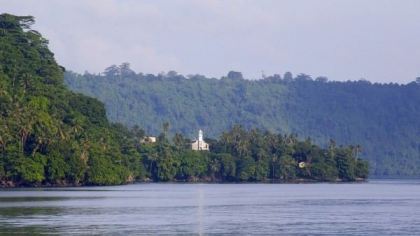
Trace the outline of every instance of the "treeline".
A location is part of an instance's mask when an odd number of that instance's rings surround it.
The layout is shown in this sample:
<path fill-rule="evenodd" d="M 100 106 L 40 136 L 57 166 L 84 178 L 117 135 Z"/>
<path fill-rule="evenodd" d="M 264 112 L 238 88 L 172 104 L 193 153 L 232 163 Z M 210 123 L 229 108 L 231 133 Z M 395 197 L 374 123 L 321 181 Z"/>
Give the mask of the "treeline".
<path fill-rule="evenodd" d="M 230 132 L 223 134 L 219 140 L 209 140 L 212 147 L 211 152 L 195 152 L 190 150 L 190 141 L 179 134 L 174 135 L 173 139 L 169 140 L 169 127 L 166 123 L 157 143 L 144 143 L 145 132 L 137 127 L 130 130 L 122 125 L 109 123 L 102 103 L 95 99 L 69 91 L 64 86 L 63 73 L 64 69 L 57 64 L 52 53 L 48 48 L 48 41 L 30 27 L 34 22 L 33 17 L 0 14 L 0 186 L 75 185 L 99 185 L 122 184 L 138 180 L 169 181 L 264 181 L 269 179 L 275 181 L 289 181 L 299 179 L 323 181 L 351 181 L 367 177 L 368 173 L 367 163 L 359 158 L 359 149 L 354 147 L 336 147 L 332 142 L 328 149 L 323 149 L 313 144 L 310 140 L 300 141 L 294 136 L 284 136 L 256 130 L 246 130 L 236 125 Z"/>
<path fill-rule="evenodd" d="M 360 146 L 337 147 L 332 140 L 327 150 L 313 144 L 311 140 L 299 141 L 295 135 L 282 135 L 263 132 L 256 129 L 247 130 L 238 125 L 231 130 L 222 134 L 218 140 L 209 139 L 210 151 L 191 151 L 191 141 L 180 134 L 176 134 L 170 143 L 165 134 L 161 134 L 156 143 L 144 144 L 137 145 L 137 150 L 141 155 L 145 170 L 145 177 L 154 181 L 229 181 L 233 182 L 248 181 L 272 181 L 276 182 L 303 181 L 352 181 L 365 179 L 368 175 L 368 163 L 358 157 Z M 136 140 L 141 137 L 136 137 L 131 131 L 126 137 L 132 137 Z"/>
<path fill-rule="evenodd" d="M 144 128 L 147 133 L 156 134 L 160 132 L 160 125 L 167 120 L 171 125 L 170 133 L 179 132 L 190 138 L 200 127 L 212 138 L 219 137 L 223 132 L 232 128 L 237 123 L 248 129 L 257 128 L 275 133 L 294 133 L 302 137 L 312 137 L 315 144 L 327 147 L 331 138 L 341 145 L 364 144 L 360 156 L 369 160 L 372 176 L 383 177 L 420 176 L 420 118 L 420 79 L 405 85 L 393 83 L 386 84 L 372 83 L 365 80 L 341 82 L 331 81 L 324 77 L 313 78 L 305 74 L 293 75 L 289 71 L 283 75 L 271 75 L 259 80 L 245 80 L 240 72 L 229 72 L 227 76 L 217 79 L 197 75 L 183 76 L 173 71 L 156 75 L 139 73 L 134 72 L 126 62 L 119 66 L 110 66 L 103 73 L 97 74 L 86 73 L 82 75 L 71 72 L 65 73 L 65 82 L 71 89 L 97 98 L 105 103 L 107 114 L 111 121 L 122 123 L 131 127 L 137 125 Z"/>

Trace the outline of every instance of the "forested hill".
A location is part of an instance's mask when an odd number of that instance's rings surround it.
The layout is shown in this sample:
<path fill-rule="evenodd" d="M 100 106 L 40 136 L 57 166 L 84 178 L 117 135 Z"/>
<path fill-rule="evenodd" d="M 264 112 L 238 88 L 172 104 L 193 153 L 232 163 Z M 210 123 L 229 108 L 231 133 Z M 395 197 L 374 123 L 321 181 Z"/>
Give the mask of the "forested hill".
<path fill-rule="evenodd" d="M 192 151 L 190 140 L 177 133 L 172 140 L 168 140 L 168 124 L 164 125 L 163 131 L 154 143 L 145 142 L 144 131 L 135 126 L 131 131 L 119 124 L 112 124 L 108 122 L 103 104 L 96 99 L 72 92 L 65 87 L 63 76 L 64 68 L 57 64 L 52 53 L 48 48 L 48 41 L 42 37 L 40 33 L 31 29 L 34 19 L 30 16 L 16 16 L 0 13 L 0 187 L 55 185 L 63 186 L 74 185 L 100 185 L 121 184 L 137 180 L 160 181 L 309 181 L 354 181 L 368 178 L 368 162 L 360 159 L 358 149 L 351 146 L 339 147 L 331 143 L 327 148 L 321 148 L 309 140 L 299 140 L 293 135 L 279 135 L 254 129 L 249 130 L 236 126 L 222 135 L 219 140 L 209 140 L 211 147 L 210 151 Z M 173 103 L 161 101 L 160 110 Z M 150 119 L 156 131 L 160 125 Z M 145 107 L 144 112 L 137 112 L 143 116 L 148 112 Z M 96 82 L 92 79 L 91 84 L 94 88 Z M 156 100 L 159 96 L 148 99 Z"/>
<path fill-rule="evenodd" d="M 104 102 L 110 119 L 130 126 L 137 125 L 146 129 L 147 133 L 154 134 L 160 133 L 163 122 L 169 121 L 172 133 L 179 132 L 192 138 L 198 128 L 203 129 L 206 135 L 214 138 L 237 123 L 247 127 L 256 127 L 275 132 L 294 133 L 303 138 L 310 136 L 320 145 L 329 144 L 331 139 L 338 144 L 360 144 L 362 148 L 362 156 L 370 160 L 373 176 L 420 176 L 420 80 L 404 85 L 371 83 L 367 81 L 329 82 L 323 77 L 312 79 L 309 75 L 301 74 L 297 76 L 287 73 L 283 76 L 275 75 L 258 81 L 244 80 L 240 72 L 230 72 L 227 76 L 220 79 L 206 78 L 200 75 L 185 77 L 174 72 L 157 75 L 134 73 L 127 62 L 119 66 L 111 66 L 98 75 L 86 73 L 82 75 L 70 72 L 65 73 L 65 82 L 72 90 L 93 96 Z"/>
<path fill-rule="evenodd" d="M 139 174 L 141 166 L 140 161 L 130 165 L 130 160 L 140 159 L 139 155 L 127 155 L 120 150 L 123 140 L 117 130 L 108 122 L 103 104 L 96 99 L 72 92 L 65 87 L 63 76 L 63 68 L 56 63 L 53 53 L 48 49 L 48 41 L 42 37 L 40 33 L 31 29 L 34 19 L 30 16 L 15 16 L 1 13 L 0 18 L 0 186 L 30 186 L 44 184 L 60 185 L 113 184 L 125 183 Z"/>

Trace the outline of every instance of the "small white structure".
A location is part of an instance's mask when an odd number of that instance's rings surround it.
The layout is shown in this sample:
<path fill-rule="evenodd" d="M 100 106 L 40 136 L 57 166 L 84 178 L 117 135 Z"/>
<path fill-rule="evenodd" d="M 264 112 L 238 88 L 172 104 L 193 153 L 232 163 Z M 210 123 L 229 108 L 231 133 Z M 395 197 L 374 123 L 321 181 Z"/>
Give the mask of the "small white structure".
<path fill-rule="evenodd" d="M 140 140 L 140 143 L 155 143 L 156 141 L 156 137 L 150 136 L 145 136 L 144 138 Z"/>
<path fill-rule="evenodd" d="M 209 144 L 204 141 L 203 138 L 203 131 L 200 129 L 199 131 L 198 140 L 195 140 L 192 144 L 192 150 L 201 151 L 208 151 L 209 149 Z"/>

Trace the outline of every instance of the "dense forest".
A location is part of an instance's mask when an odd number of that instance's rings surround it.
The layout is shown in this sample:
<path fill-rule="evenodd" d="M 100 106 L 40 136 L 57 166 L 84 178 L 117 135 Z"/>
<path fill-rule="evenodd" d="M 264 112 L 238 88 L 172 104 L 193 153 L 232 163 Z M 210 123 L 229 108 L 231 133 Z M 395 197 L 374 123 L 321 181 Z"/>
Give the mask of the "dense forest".
<path fill-rule="evenodd" d="M 191 151 L 191 141 L 181 134 L 169 135 L 170 123 L 163 123 L 159 128 L 158 142 L 151 143 L 145 141 L 145 131 L 136 126 L 129 129 L 120 124 L 108 122 L 104 105 L 94 98 L 69 91 L 64 84 L 64 68 L 57 64 L 52 53 L 48 48 L 48 41 L 30 27 L 34 22 L 33 17 L 2 14 L 0 20 L 0 187 L 52 185 L 60 186 L 77 185 L 101 185 L 120 184 L 136 181 L 271 181 L 352 181 L 365 179 L 368 175 L 368 163 L 360 158 L 360 146 L 340 146 L 331 140 L 327 148 L 321 148 L 313 143 L 310 139 L 300 140 L 294 135 L 274 134 L 267 131 L 245 128 L 237 125 L 222 134 L 218 140 L 207 139 L 211 146 L 210 151 Z M 147 118 L 148 109 L 140 113 Z M 155 124 L 157 121 L 145 120 L 144 125 L 148 122 Z M 168 105 L 162 100 L 162 109 Z"/>
<path fill-rule="evenodd" d="M 300 142 L 295 135 L 281 135 L 255 129 L 247 130 L 237 124 L 228 132 L 224 132 L 218 140 L 208 139 L 210 146 L 210 151 L 191 151 L 191 141 L 177 132 L 169 142 L 167 134 L 168 127 L 160 134 L 157 143 L 143 144 L 138 146 L 137 150 L 142 155 L 146 178 L 156 181 L 218 181 L 226 182 L 257 181 L 285 182 L 304 181 L 349 181 L 362 180 L 368 177 L 368 162 L 359 158 L 359 146 L 338 147 L 333 140 L 325 150 L 321 148 L 308 139 Z"/>
<path fill-rule="evenodd" d="M 144 128 L 148 134 L 158 134 L 163 123 L 168 121 L 171 125 L 170 134 L 179 132 L 188 137 L 192 137 L 198 128 L 202 129 L 212 138 L 217 137 L 224 131 L 231 128 L 237 123 L 248 129 L 253 127 L 276 133 L 293 133 L 302 138 L 311 137 L 316 144 L 327 147 L 331 139 L 341 145 L 362 144 L 361 156 L 370 161 L 371 175 L 379 177 L 409 177 L 420 176 L 420 90 L 420 78 L 413 82 L 404 85 L 393 83 L 386 84 L 372 83 L 365 80 L 341 82 L 331 81 L 324 77 L 313 78 L 305 73 L 294 76 L 290 72 L 280 75 L 267 76 L 258 80 L 245 80 L 240 72 L 231 71 L 226 76 L 219 79 L 196 75 L 184 76 L 172 71 L 158 75 L 137 73 L 130 69 L 129 62 L 118 65 L 112 65 L 99 74 L 86 73 L 82 75 L 71 72 L 65 73 L 65 82 L 72 90 L 95 97 L 104 102 L 110 119 L 115 122 L 120 122 L 131 127 L 137 125 Z"/>
<path fill-rule="evenodd" d="M 121 145 L 117 130 L 107 121 L 104 105 L 95 99 L 69 91 L 64 84 L 63 73 L 64 69 L 56 63 L 53 53 L 48 50 L 48 41 L 41 36 L 39 32 L 35 31 L 30 28 L 34 21 L 33 17 L 27 16 L 20 17 L 2 13 L 0 17 L 0 165 L 0 182 L 2 186 L 31 185 L 43 183 L 62 184 L 116 184 L 125 183 L 140 166 L 118 163 L 127 163 L 135 157 L 125 154 L 121 150 Z"/>

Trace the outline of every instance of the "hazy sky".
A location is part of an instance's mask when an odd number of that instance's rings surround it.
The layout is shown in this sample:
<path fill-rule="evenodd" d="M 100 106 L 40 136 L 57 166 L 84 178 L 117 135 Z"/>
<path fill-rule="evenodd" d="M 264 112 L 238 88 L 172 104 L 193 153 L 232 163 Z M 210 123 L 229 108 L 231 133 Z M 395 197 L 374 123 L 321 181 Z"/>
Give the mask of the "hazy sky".
<path fill-rule="evenodd" d="M 133 69 L 139 72 L 152 73 L 173 70 L 186 75 L 198 73 L 214 77 L 225 76 L 230 69 L 240 71 L 248 78 L 260 78 L 263 70 L 266 75 L 290 71 L 295 74 L 304 73 L 314 76 L 326 76 L 333 80 L 354 80 L 365 78 L 371 81 L 405 83 L 413 80 L 420 75 L 420 0 L 292 0 L 288 1 L 272 0 L 225 0 L 221 1 L 199 0 L 152 0 L 148 1 L 130 0 L 57 0 L 29 1 L 12 0 L 0 0 L 0 11 L 21 15 L 34 15 L 38 23 L 33 27 L 50 40 L 50 46 L 60 64 L 71 70 L 78 71 L 101 72 L 107 66 L 127 61 L 131 63 Z"/>

